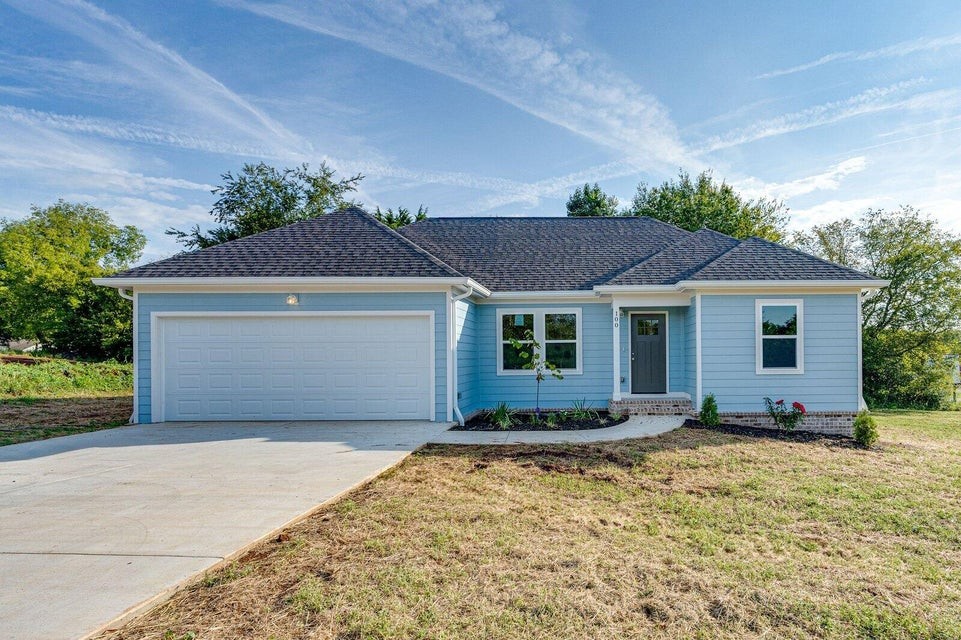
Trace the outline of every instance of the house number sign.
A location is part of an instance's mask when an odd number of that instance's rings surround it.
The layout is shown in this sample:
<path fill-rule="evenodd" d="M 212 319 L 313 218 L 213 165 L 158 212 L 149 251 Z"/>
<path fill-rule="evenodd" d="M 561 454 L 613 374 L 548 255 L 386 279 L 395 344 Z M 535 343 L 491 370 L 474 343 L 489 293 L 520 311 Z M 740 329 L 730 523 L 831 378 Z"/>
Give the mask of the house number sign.
<path fill-rule="evenodd" d="M 619 312 L 616 308 L 613 312 L 613 327 L 616 329 L 620 328 L 619 327 L 619 316 L 620 316 Z"/>

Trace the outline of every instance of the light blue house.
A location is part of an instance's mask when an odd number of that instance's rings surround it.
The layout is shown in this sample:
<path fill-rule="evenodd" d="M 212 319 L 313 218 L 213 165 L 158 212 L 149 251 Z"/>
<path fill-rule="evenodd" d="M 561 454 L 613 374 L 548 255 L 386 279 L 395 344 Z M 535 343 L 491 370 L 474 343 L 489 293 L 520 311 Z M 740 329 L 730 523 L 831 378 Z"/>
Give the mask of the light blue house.
<path fill-rule="evenodd" d="M 148 265 L 97 281 L 133 299 L 135 319 L 135 421 L 401 419 L 457 420 L 505 401 L 518 408 L 533 408 L 535 384 L 510 340 L 533 332 L 547 359 L 561 368 L 565 378 L 542 383 L 541 407 L 569 407 L 577 400 L 639 413 L 696 413 L 705 395 L 713 392 L 727 421 L 765 425 L 764 396 L 803 402 L 808 410 L 805 428 L 846 434 L 861 405 L 861 299 L 886 282 L 755 237 L 741 241 L 705 229 L 694 234 L 649 218 L 434 218 L 394 231 L 354 208 Z"/>

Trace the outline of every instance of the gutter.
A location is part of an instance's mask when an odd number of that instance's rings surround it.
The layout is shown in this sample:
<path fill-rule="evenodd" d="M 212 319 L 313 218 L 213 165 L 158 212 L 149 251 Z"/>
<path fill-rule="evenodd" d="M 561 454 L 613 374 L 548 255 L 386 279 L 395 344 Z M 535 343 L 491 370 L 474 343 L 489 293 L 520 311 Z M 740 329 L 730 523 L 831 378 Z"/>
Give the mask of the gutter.
<path fill-rule="evenodd" d="M 456 328 L 456 302 L 463 300 L 474 294 L 474 290 L 473 286 L 468 285 L 466 291 L 455 296 L 452 288 L 450 299 L 450 338 L 451 350 L 452 386 L 450 393 L 453 414 L 456 418 L 459 426 L 464 426 L 465 422 L 464 417 L 458 405 L 457 390 L 457 351 Z"/>

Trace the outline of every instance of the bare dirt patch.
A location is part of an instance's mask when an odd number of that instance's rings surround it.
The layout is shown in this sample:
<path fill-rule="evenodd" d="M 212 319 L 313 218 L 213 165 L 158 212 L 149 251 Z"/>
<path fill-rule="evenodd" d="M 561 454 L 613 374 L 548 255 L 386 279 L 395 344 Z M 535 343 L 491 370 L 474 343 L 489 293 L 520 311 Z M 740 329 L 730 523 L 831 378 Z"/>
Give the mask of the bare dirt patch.
<path fill-rule="evenodd" d="M 127 423 L 132 411 L 132 397 L 128 396 L 44 399 L 14 399 L 0 400 L 0 445 L 4 445 L 119 426 Z"/>
<path fill-rule="evenodd" d="M 432 446 L 419 451 L 407 462 L 186 589 L 128 626 L 104 636 L 111 639 L 228 638 L 776 638 L 957 638 L 961 630 L 961 431 L 952 435 L 898 423 L 897 441 L 909 434 L 914 447 L 886 438 L 885 446 L 874 451 L 840 447 L 828 439 L 807 442 L 755 437 L 698 429 L 681 429 L 657 438 L 586 445 L 484 447 Z"/>

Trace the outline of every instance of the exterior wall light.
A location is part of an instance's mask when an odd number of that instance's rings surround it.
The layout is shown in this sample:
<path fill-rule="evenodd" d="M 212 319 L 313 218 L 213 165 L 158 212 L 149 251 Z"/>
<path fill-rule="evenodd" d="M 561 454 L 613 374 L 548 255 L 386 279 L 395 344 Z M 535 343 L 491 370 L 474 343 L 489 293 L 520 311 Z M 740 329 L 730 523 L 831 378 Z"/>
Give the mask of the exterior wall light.
<path fill-rule="evenodd" d="M 286 298 L 286 303 L 289 305 L 298 305 L 299 303 L 299 299 L 297 295 L 295 294 L 289 294 Z"/>

